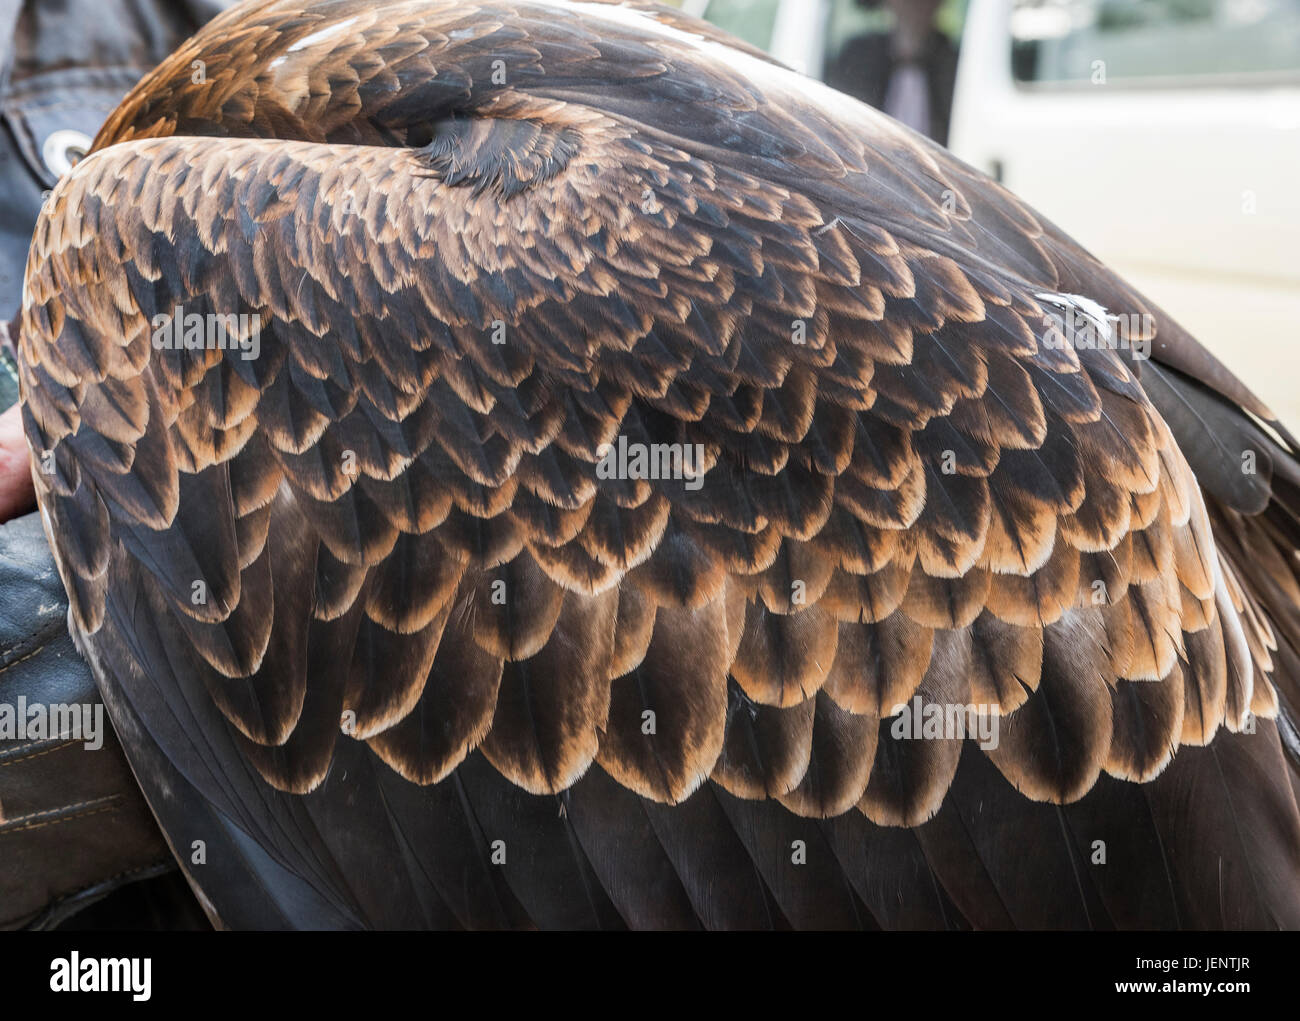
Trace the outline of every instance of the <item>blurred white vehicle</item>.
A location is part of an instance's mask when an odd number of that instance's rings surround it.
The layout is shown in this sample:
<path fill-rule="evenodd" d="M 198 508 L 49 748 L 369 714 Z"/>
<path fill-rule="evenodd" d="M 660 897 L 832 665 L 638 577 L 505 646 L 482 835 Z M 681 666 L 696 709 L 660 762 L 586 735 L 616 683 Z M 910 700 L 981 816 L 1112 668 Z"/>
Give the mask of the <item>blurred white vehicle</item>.
<path fill-rule="evenodd" d="M 1292 426 L 1300 424 L 1300 0 L 971 0 L 963 35 L 950 144 L 955 153 L 1003 182 L 1113 267 L 1209 346 Z"/>
<path fill-rule="evenodd" d="M 1300 0 L 970 0 L 966 13 L 949 143 L 955 153 L 1003 182 L 1112 266 L 1207 344 L 1292 426 L 1300 425 Z M 845 39 L 879 16 L 851 0 L 683 0 L 683 5 L 818 78 Z"/>

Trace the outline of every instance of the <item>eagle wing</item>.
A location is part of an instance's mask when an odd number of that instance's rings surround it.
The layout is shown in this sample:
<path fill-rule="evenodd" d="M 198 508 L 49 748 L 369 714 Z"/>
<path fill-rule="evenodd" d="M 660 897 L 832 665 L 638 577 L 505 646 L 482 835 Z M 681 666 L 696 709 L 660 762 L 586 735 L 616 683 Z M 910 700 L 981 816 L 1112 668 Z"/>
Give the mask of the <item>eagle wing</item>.
<path fill-rule="evenodd" d="M 29 261 L 21 343 L 26 422 L 42 510 L 71 601 L 71 627 L 95 668 L 140 779 L 191 878 L 227 924 L 1143 924 L 1295 924 L 1300 823 L 1274 716 L 1294 695 L 1296 463 L 1288 434 L 1190 337 L 1013 196 L 892 122 L 710 37 L 683 43 L 687 22 L 641 14 L 554 21 L 541 4 L 267 6 L 221 19 L 145 81 L 45 207 Z M 1115 844 L 1162 885 L 1143 897 L 1095 867 L 1096 841 Z M 1066 891 L 1035 905 L 1025 874 Z M 1089 324 L 1094 344 L 1063 336 L 1056 323 Z M 262 897 L 231 890 L 248 873 Z"/>

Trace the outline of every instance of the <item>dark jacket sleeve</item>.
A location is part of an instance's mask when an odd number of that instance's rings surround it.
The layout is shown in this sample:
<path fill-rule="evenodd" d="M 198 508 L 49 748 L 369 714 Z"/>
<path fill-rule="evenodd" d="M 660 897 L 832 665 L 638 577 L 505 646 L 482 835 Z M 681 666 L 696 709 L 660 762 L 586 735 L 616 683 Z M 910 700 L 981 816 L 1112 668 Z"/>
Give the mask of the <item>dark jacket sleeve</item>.
<path fill-rule="evenodd" d="M 74 648 L 65 625 L 66 601 L 35 514 L 0 527 L 0 742 L 0 927 L 32 923 L 60 904 L 132 879 L 155 874 L 169 864 L 169 852 L 131 775 L 89 673 Z"/>

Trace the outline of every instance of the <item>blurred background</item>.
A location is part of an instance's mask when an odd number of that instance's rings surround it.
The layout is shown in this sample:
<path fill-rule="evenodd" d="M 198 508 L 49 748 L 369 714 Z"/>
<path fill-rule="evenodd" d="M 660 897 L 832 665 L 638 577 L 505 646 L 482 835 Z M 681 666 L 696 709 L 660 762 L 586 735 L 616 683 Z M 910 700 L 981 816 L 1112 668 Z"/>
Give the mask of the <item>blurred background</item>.
<path fill-rule="evenodd" d="M 706 18 L 799 69 L 884 110 L 951 148 L 959 156 L 1002 182 L 1109 264 L 1201 339 L 1292 426 L 1300 426 L 1300 0 L 680 0 L 677 6 Z"/>

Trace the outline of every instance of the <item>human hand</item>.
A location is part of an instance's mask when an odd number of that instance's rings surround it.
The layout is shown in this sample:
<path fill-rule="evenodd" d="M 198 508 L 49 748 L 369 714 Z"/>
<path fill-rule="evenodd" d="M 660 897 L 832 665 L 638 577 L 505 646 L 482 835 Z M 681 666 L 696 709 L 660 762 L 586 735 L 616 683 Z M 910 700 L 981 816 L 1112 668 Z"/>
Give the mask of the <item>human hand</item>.
<path fill-rule="evenodd" d="M 22 426 L 20 405 L 14 405 L 0 416 L 0 522 L 5 522 L 34 508 L 35 498 L 28 449 Z"/>

